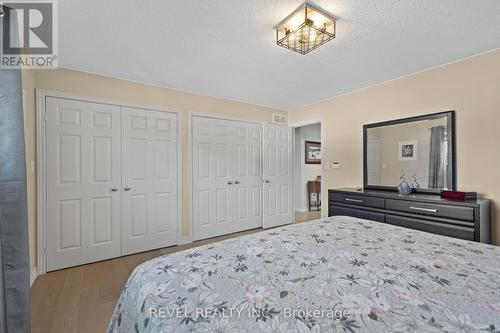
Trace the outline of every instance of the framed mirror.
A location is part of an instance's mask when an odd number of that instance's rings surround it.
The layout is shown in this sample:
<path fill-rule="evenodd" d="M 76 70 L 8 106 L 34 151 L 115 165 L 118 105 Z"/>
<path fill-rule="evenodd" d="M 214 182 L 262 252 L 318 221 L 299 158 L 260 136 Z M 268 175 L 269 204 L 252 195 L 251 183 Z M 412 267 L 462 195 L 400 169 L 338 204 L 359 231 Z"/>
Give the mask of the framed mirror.
<path fill-rule="evenodd" d="M 364 189 L 395 190 L 400 182 L 400 178 L 403 173 L 408 184 L 412 185 L 413 192 L 439 193 L 443 189 L 456 190 L 455 132 L 455 111 L 437 113 L 365 125 L 363 125 L 363 137 L 364 147 L 363 151 Z"/>

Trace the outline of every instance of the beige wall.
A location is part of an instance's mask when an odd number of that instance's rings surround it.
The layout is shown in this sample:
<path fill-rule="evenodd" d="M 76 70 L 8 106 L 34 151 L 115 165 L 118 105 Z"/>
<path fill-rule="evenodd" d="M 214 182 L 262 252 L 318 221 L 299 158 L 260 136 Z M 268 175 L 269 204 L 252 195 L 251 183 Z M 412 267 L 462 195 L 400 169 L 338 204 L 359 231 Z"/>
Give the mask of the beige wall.
<path fill-rule="evenodd" d="M 500 246 L 500 49 L 488 53 L 371 87 L 324 101 L 294 111 L 289 114 L 290 124 L 299 123 L 312 118 L 322 120 L 325 131 L 322 146 L 323 161 L 324 165 L 333 161 L 341 161 L 343 166 L 339 169 L 327 168 L 324 172 L 324 188 L 331 188 L 362 185 L 362 125 L 369 123 L 456 109 L 457 163 L 458 190 L 478 191 L 481 196 L 493 199 L 492 216 L 492 227 L 493 241 Z M 327 200 L 327 191 L 323 192 L 323 201 Z M 328 209 L 324 204 L 323 209 Z"/>
<path fill-rule="evenodd" d="M 112 99 L 132 103 L 174 108 L 181 111 L 182 143 L 182 158 L 184 175 L 183 180 L 183 235 L 188 236 L 188 224 L 190 212 L 188 210 L 190 197 L 189 180 L 184 170 L 187 170 L 188 120 L 187 112 L 199 112 L 234 117 L 245 120 L 264 122 L 271 122 L 273 113 L 287 113 L 278 110 L 244 103 L 190 93 L 118 79 L 66 69 L 46 70 L 28 71 L 23 74 L 23 88 L 27 93 L 28 114 L 26 118 L 30 129 L 26 134 L 27 153 L 28 159 L 35 160 L 35 88 L 47 89 L 88 96 Z M 36 267 L 36 188 L 36 179 L 33 173 L 28 179 L 29 218 L 31 267 Z"/>

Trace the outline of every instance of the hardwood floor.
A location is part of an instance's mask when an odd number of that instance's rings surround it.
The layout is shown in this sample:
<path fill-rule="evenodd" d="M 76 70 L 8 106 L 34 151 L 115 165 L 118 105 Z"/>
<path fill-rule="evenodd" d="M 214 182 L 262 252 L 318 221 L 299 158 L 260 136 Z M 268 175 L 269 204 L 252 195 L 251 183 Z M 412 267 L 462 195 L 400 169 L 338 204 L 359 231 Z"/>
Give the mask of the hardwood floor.
<path fill-rule="evenodd" d="M 179 246 L 175 246 L 128 256 L 56 271 L 39 276 L 35 281 L 31 289 L 31 329 L 32 333 L 47 332 L 61 333 L 80 332 L 105 332 L 111 316 L 122 289 L 133 269 L 138 265 L 148 260 L 162 255 L 180 251 L 230 238 L 261 231 L 261 228 L 196 242 Z"/>
<path fill-rule="evenodd" d="M 321 218 L 321 211 L 304 211 L 306 212 L 295 211 L 295 221 L 298 222 L 305 222 Z"/>

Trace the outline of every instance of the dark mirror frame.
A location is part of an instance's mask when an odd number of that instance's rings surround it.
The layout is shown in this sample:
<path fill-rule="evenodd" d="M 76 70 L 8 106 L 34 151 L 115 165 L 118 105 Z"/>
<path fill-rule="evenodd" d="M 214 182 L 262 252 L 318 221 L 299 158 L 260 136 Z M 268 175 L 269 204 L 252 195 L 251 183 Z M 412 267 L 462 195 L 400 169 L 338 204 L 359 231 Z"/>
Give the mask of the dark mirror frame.
<path fill-rule="evenodd" d="M 447 130 L 450 135 L 449 135 L 451 150 L 451 161 L 452 183 L 452 190 L 456 190 L 456 151 L 455 114 L 455 110 L 436 113 L 394 120 L 363 125 L 363 189 L 382 190 L 388 190 L 397 191 L 397 187 L 390 186 L 370 185 L 367 184 L 367 130 L 371 128 L 386 126 L 425 120 L 446 117 L 447 119 Z M 440 193 L 440 189 L 414 189 L 411 193 Z"/>

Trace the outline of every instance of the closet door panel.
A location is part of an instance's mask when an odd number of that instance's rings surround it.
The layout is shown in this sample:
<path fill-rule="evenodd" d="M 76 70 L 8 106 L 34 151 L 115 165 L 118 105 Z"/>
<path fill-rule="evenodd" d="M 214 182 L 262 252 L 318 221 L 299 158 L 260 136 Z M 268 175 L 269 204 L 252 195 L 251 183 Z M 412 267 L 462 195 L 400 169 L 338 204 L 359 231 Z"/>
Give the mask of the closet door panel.
<path fill-rule="evenodd" d="M 178 200 L 177 179 L 177 114 L 132 108 L 122 107 L 123 121 L 123 139 L 122 149 L 123 171 L 123 214 L 122 251 L 123 255 L 174 245 L 177 243 L 178 210 L 177 205 Z"/>
<path fill-rule="evenodd" d="M 119 107 L 115 106 L 60 98 L 46 97 L 46 123 L 47 217 L 47 271 L 53 270 L 116 257 L 121 254 L 121 194 L 119 190 L 121 180 L 120 147 L 121 116 Z"/>
<path fill-rule="evenodd" d="M 263 190 L 264 194 L 263 207 L 264 205 L 263 224 L 264 228 L 274 227 L 286 224 L 292 223 L 292 160 L 291 156 L 292 148 L 292 132 L 291 128 L 269 124 L 264 127 L 264 158 L 263 162 L 264 182 Z"/>
<path fill-rule="evenodd" d="M 262 166 L 261 162 L 262 142 L 262 126 L 257 124 L 247 123 L 239 123 L 235 126 L 237 135 L 234 143 L 236 155 L 234 171 L 235 185 L 235 192 L 233 208 L 235 211 L 234 218 L 233 231 L 240 231 L 262 227 L 262 202 L 261 198 L 262 186 Z"/>
<path fill-rule="evenodd" d="M 262 201 L 261 197 L 262 189 L 262 129 L 261 125 L 250 123 L 196 116 L 192 118 L 193 132 L 193 213 L 194 239 L 202 239 L 260 227 L 262 226 Z"/>
<path fill-rule="evenodd" d="M 232 175 L 234 155 L 232 143 L 234 139 L 234 131 L 231 122 L 222 120 L 204 117 L 192 117 L 193 139 L 192 159 L 193 163 L 193 222 L 194 228 L 192 237 L 196 240 L 232 233 L 232 222 L 231 202 L 233 183 Z"/>

